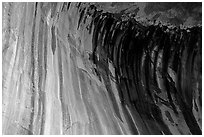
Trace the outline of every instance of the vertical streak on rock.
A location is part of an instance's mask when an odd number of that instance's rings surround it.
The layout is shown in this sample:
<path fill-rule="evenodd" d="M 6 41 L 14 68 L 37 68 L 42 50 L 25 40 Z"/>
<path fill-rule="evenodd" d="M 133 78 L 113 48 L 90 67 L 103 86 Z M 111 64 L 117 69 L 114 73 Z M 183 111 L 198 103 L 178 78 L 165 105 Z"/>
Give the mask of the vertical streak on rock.
<path fill-rule="evenodd" d="M 4 52 L 9 46 L 9 37 L 11 36 L 8 36 L 12 33 L 10 33 L 11 29 L 11 10 L 12 6 L 11 8 L 12 3 L 2 3 L 3 10 L 2 12 L 3 16 L 3 20 L 2 24 L 3 28 L 2 27 L 3 32 L 2 36 L 6 39 L 3 39 L 2 44 L 2 56 L 3 58 L 5 53 L 6 55 L 6 52 Z"/>
<path fill-rule="evenodd" d="M 51 18 L 54 18 L 55 14 L 56 16 L 57 7 L 58 3 L 56 2 L 51 2 Z"/>
<path fill-rule="evenodd" d="M 44 20 L 43 25 L 43 31 L 42 33 L 43 35 L 42 48 L 45 48 L 41 50 L 43 50 L 43 54 L 41 59 L 42 61 L 43 70 L 42 68 L 43 74 L 42 83 L 41 92 L 41 96 L 42 108 L 42 112 L 41 125 L 40 134 L 43 135 L 44 133 L 45 120 L 46 104 L 46 100 L 45 87 L 47 76 L 47 43 L 48 35 L 47 31 L 48 32 L 47 24 Z"/>
<path fill-rule="evenodd" d="M 68 122 L 66 120 L 66 113 L 67 115 L 66 109 L 67 111 L 66 107 L 67 107 L 64 103 L 63 94 L 64 90 L 63 92 L 63 76 L 62 72 L 63 74 L 62 66 L 62 62 L 61 55 L 62 57 L 61 52 L 61 47 L 59 46 L 63 46 L 59 44 L 59 41 L 58 43 L 58 49 L 57 47 L 58 55 L 57 53 L 58 57 L 58 62 L 59 78 L 59 96 L 61 104 L 62 114 L 62 120 L 63 128 L 62 126 L 63 130 L 63 134 L 65 133 L 64 128 L 65 130 L 65 125 L 68 124 L 64 122 Z M 60 40 L 56 40 L 58 41 Z"/>
<path fill-rule="evenodd" d="M 43 35 L 44 41 L 43 40 L 44 44 L 44 65 L 45 75 L 45 79 L 47 76 L 47 46 L 48 32 L 48 27 L 46 22 L 44 22 L 44 31 Z"/>
<path fill-rule="evenodd" d="M 37 2 L 35 5 L 33 21 L 32 31 L 31 48 L 31 84 L 32 82 L 31 89 L 32 93 L 31 100 L 31 105 L 32 109 L 31 111 L 30 122 L 29 129 L 31 132 L 29 133 L 33 133 L 33 126 L 34 114 L 34 110 L 35 92 L 36 92 L 35 85 L 35 74 L 34 76 L 35 72 L 35 57 L 34 53 L 35 47 L 34 43 L 35 39 L 35 23 L 37 11 Z"/>
<path fill-rule="evenodd" d="M 45 101 L 44 94 L 44 88 L 43 88 L 45 83 L 44 82 L 43 80 L 45 79 L 45 72 L 43 68 L 44 66 L 44 55 L 43 57 L 44 51 L 44 47 L 45 45 L 43 43 L 44 25 L 44 21 L 41 15 L 40 17 L 39 31 L 38 38 L 38 46 L 37 44 L 38 48 L 38 72 L 39 78 L 38 83 L 39 95 L 38 104 L 39 102 L 38 114 L 39 118 L 38 121 L 40 122 L 40 126 L 41 128 L 39 130 L 40 135 L 43 131 L 42 128 L 43 128 L 44 114 L 43 116 L 44 110 L 44 99 Z M 40 7 L 42 7 L 42 3 L 40 3 Z"/>
<path fill-rule="evenodd" d="M 52 26 L 51 29 L 52 39 L 51 46 L 53 54 L 54 55 L 56 48 L 56 41 L 55 30 L 55 26 Z"/>

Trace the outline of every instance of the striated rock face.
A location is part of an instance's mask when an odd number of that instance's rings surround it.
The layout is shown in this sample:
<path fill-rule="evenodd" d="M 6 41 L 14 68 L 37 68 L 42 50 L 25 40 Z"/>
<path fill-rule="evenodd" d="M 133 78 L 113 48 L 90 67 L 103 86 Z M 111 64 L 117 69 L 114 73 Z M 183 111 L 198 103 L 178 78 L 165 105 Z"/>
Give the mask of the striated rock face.
<path fill-rule="evenodd" d="M 168 25 L 157 24 L 147 20 L 140 20 L 131 13 L 138 13 L 137 16 L 145 16 L 147 12 L 149 17 L 159 10 L 148 10 L 151 5 L 155 7 L 155 3 L 137 3 L 135 8 L 129 3 L 124 3 L 120 10 L 118 10 L 121 4 L 117 3 L 3 3 L 2 58 L 2 90 L 2 130 L 3 134 L 118 134 L 202 134 L 202 26 L 196 26 L 189 28 L 185 27 L 181 28 Z M 181 21 L 186 22 L 188 18 L 196 19 L 192 25 L 197 25 L 201 22 L 199 16 L 194 16 L 199 10 L 200 5 L 195 4 L 193 12 L 188 8 L 189 14 L 184 17 Z M 159 8 L 163 10 L 159 12 L 162 18 L 170 8 Z"/>

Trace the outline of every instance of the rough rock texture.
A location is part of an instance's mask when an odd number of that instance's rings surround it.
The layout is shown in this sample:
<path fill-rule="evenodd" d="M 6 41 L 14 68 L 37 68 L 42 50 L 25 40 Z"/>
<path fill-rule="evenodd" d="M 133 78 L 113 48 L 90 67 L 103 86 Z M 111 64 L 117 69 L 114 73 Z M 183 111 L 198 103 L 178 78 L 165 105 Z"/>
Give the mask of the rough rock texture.
<path fill-rule="evenodd" d="M 73 3 L 3 3 L 3 39 L 2 54 L 3 78 L 2 128 L 3 134 L 202 134 L 202 40 L 201 13 L 200 8 L 202 3 L 191 3 L 191 10 L 187 3 L 174 3 L 170 5 L 162 3 Z M 162 24 L 166 21 L 174 25 Z M 198 25 L 193 27 L 187 28 L 187 25 Z M 163 21 L 158 24 L 153 20 Z M 181 24 L 185 25 L 182 27 L 174 27 Z M 177 11 L 182 9 L 181 13 Z"/>

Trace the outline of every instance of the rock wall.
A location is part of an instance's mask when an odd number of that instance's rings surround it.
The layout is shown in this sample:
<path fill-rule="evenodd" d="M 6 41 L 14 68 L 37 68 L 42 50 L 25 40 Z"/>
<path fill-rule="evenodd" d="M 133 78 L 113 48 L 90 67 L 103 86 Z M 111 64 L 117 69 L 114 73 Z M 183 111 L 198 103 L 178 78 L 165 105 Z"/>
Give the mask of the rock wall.
<path fill-rule="evenodd" d="M 197 26 L 186 29 L 149 22 L 144 25 L 142 20 L 137 21 L 133 15 L 127 13 L 125 9 L 118 12 L 111 12 L 112 9 L 103 8 L 103 3 L 3 3 L 3 24 L 2 69 L 2 83 L 3 87 L 2 100 L 2 134 L 116 134 L 202 134 L 202 124 L 202 53 L 201 49 L 202 33 L 202 26 Z M 130 5 L 126 5 L 130 10 Z M 129 10 L 130 13 L 134 11 Z"/>

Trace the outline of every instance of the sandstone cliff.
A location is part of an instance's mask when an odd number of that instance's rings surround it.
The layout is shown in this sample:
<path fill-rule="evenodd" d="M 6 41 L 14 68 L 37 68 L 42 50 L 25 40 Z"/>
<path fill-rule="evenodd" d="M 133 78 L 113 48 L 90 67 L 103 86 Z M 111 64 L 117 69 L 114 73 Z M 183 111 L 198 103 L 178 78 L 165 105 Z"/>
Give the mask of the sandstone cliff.
<path fill-rule="evenodd" d="M 202 49 L 201 45 L 202 37 L 201 26 L 187 27 L 182 28 L 168 25 L 164 25 L 155 21 L 159 16 L 153 15 L 153 11 L 148 15 L 154 20 L 143 20 L 138 18 L 144 13 L 127 4 L 124 8 L 116 3 L 116 9 L 100 3 L 3 3 L 3 16 L 2 73 L 2 100 L 2 128 L 3 134 L 201 134 L 202 126 Z M 162 20 L 166 14 L 159 12 Z M 193 19 L 187 16 L 184 22 L 189 23 L 189 18 Z M 194 21 L 192 25 L 198 25 L 200 21 Z M 138 12 L 137 16 L 133 14 Z"/>

